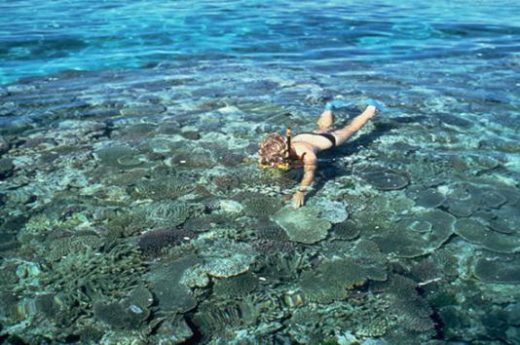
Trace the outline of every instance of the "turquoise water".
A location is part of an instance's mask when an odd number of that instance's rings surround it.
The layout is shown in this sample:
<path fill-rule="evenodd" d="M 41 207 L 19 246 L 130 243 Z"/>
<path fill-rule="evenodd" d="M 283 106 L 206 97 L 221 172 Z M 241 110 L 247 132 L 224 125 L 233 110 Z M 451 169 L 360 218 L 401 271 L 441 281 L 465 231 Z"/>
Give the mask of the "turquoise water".
<path fill-rule="evenodd" d="M 329 68 L 337 73 L 341 63 L 350 62 L 377 64 L 448 58 L 483 60 L 505 58 L 518 53 L 518 8 L 515 2 L 469 1 L 406 1 L 396 4 L 386 1 L 376 1 L 365 4 L 340 1 L 326 1 L 302 4 L 292 1 L 230 1 L 215 3 L 211 1 L 181 1 L 158 3 L 154 1 L 102 1 L 87 5 L 82 1 L 13 1 L 0 4 L 0 57 L 1 61 L 0 82 L 5 83 L 24 77 L 49 74 L 65 70 L 98 70 L 110 68 L 138 68 L 142 65 L 167 62 L 183 65 L 189 62 L 238 60 L 242 63 L 260 64 L 301 65 L 306 68 Z"/>
<path fill-rule="evenodd" d="M 61 1 L 3 1 L 0 7 L 0 342 L 15 344 L 317 344 L 407 345 L 520 344 L 520 185 L 519 107 L 520 5 L 511 1 L 378 1 L 368 2 L 224 1 L 103 1 L 97 2 Z M 372 98 L 386 107 L 345 145 L 321 154 L 315 180 L 302 209 L 293 209 L 289 202 L 303 174 L 297 168 L 285 173 L 261 170 L 256 166 L 258 143 L 271 131 L 282 133 L 289 125 L 295 133 L 312 130 L 316 119 L 330 98 L 351 104 L 335 113 L 340 126 L 359 113 Z"/>

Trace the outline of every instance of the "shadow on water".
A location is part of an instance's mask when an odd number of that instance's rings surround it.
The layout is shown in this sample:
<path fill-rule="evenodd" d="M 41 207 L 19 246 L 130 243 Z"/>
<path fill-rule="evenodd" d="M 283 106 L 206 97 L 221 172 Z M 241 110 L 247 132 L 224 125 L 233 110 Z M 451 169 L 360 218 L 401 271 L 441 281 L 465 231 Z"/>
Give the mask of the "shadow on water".
<path fill-rule="evenodd" d="M 374 123 L 374 129 L 370 133 L 364 134 L 352 141 L 347 142 L 343 145 L 332 150 L 326 151 L 320 154 L 318 166 L 317 177 L 315 181 L 315 187 L 309 192 L 308 197 L 313 197 L 318 191 L 322 189 L 326 182 L 333 179 L 350 174 L 350 170 L 344 166 L 337 164 L 336 160 L 342 157 L 354 155 L 370 145 L 377 139 L 391 130 L 399 127 L 397 124 L 404 120 L 411 122 L 421 120 L 421 116 L 410 118 L 409 117 L 386 119 L 384 121 Z"/>

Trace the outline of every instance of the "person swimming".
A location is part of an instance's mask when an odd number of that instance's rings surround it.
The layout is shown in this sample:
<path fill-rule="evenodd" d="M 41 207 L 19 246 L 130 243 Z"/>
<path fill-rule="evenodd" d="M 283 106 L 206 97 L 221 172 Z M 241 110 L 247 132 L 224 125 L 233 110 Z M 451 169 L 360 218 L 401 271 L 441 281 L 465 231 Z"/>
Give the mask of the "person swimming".
<path fill-rule="evenodd" d="M 361 114 L 357 116 L 346 126 L 340 129 L 332 130 L 334 124 L 335 118 L 333 110 L 339 108 L 338 101 L 332 101 L 326 105 L 325 109 L 320 116 L 317 121 L 318 128 L 312 132 L 306 132 L 298 134 L 293 137 L 290 129 L 287 130 L 285 138 L 277 133 L 271 133 L 259 144 L 259 163 L 261 167 L 270 167 L 285 170 L 292 168 L 303 167 L 304 174 L 299 187 L 293 196 L 292 200 L 295 208 L 299 208 L 304 204 L 305 194 L 306 191 L 313 181 L 317 167 L 317 155 L 319 152 L 339 146 L 346 142 L 351 136 L 359 130 L 372 118 L 376 115 L 378 108 L 382 108 L 378 102 L 372 101 Z"/>

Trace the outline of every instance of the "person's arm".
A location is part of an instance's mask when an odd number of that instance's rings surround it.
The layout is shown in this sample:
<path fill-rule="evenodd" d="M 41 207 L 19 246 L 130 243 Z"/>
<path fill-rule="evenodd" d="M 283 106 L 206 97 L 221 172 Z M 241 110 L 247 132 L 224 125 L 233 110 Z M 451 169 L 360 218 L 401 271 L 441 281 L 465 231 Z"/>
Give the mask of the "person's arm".
<path fill-rule="evenodd" d="M 317 159 L 316 155 L 312 152 L 308 152 L 304 157 L 303 164 L 304 162 L 304 174 L 298 190 L 293 197 L 293 204 L 295 208 L 298 208 L 304 204 L 304 197 L 308 186 L 313 182 L 317 165 Z"/>

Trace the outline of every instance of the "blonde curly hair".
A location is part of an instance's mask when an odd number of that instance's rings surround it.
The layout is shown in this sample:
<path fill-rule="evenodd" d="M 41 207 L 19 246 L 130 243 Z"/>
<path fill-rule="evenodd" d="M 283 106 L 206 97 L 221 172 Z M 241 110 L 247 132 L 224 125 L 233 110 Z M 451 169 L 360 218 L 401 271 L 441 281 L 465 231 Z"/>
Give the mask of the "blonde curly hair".
<path fill-rule="evenodd" d="M 259 145 L 259 151 L 258 149 L 259 159 L 259 164 L 264 165 L 275 166 L 278 164 L 286 162 L 289 157 L 289 154 L 287 146 L 287 139 L 277 133 L 270 133 Z"/>

